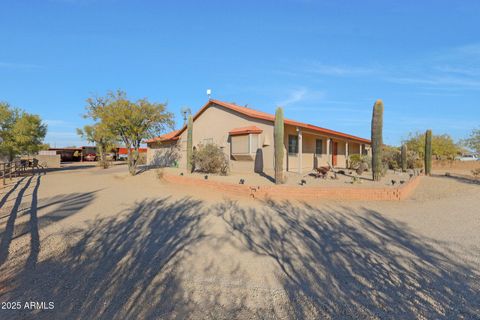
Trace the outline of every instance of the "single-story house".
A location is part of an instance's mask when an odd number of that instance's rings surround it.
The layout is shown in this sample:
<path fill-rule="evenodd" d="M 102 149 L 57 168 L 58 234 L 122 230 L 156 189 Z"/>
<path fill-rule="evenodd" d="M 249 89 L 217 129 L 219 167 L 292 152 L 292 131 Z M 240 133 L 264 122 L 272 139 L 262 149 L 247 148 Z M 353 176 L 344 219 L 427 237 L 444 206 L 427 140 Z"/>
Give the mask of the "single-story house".
<path fill-rule="evenodd" d="M 230 169 L 234 172 L 251 172 L 274 171 L 274 115 L 229 103 L 211 99 L 193 116 L 193 147 L 203 144 L 214 143 L 222 148 L 230 161 Z M 284 126 L 285 138 L 284 142 L 285 152 L 284 166 L 285 170 L 295 172 L 307 172 L 316 167 L 323 166 L 329 163 L 335 167 L 346 167 L 348 156 L 352 154 L 369 154 L 371 140 L 344 133 L 292 120 L 284 119 Z M 147 141 L 147 163 L 154 166 L 170 166 L 176 163 L 180 168 L 186 168 L 187 129 L 184 125 L 182 128 Z"/>

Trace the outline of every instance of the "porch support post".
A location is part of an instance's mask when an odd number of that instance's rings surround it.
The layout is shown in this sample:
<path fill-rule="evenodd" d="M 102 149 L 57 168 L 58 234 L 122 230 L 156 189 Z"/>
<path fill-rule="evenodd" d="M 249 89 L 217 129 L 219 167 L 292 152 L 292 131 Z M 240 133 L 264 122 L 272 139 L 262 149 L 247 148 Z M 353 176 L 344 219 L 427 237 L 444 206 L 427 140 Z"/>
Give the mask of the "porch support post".
<path fill-rule="evenodd" d="M 298 128 L 298 150 L 299 154 L 298 159 L 298 171 L 301 175 L 303 167 L 302 161 L 303 151 L 303 141 L 302 132 L 301 128 Z"/>
<path fill-rule="evenodd" d="M 360 155 L 363 155 L 363 144 L 360 143 L 359 145 L 359 149 Z"/>
<path fill-rule="evenodd" d="M 332 164 L 331 163 L 330 150 L 331 139 L 329 137 L 326 141 L 326 147 L 327 159 L 328 163 Z"/>
<path fill-rule="evenodd" d="M 347 168 L 348 166 L 348 164 L 349 150 L 348 151 L 349 144 L 347 140 L 345 143 L 345 159 L 346 163 L 345 164 Z"/>

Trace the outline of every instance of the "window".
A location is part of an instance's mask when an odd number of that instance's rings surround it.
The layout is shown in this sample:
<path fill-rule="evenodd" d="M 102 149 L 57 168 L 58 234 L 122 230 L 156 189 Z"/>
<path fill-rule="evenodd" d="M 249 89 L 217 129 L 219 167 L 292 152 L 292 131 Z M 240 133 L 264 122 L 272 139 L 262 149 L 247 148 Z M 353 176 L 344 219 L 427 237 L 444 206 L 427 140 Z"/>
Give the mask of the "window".
<path fill-rule="evenodd" d="M 322 149 L 323 143 L 322 139 L 316 139 L 315 154 L 320 155 L 322 154 Z"/>
<path fill-rule="evenodd" d="M 231 146 L 232 154 L 248 154 L 249 152 L 250 143 L 249 139 L 249 135 L 240 135 L 236 136 L 232 136 L 231 139 Z"/>
<path fill-rule="evenodd" d="M 245 134 L 243 135 L 237 135 L 231 136 L 231 156 L 236 160 L 254 160 L 256 152 L 259 147 L 259 134 Z"/>
<path fill-rule="evenodd" d="M 292 154 L 297 154 L 298 152 L 298 136 L 296 135 L 289 135 L 288 138 L 288 152 Z"/>

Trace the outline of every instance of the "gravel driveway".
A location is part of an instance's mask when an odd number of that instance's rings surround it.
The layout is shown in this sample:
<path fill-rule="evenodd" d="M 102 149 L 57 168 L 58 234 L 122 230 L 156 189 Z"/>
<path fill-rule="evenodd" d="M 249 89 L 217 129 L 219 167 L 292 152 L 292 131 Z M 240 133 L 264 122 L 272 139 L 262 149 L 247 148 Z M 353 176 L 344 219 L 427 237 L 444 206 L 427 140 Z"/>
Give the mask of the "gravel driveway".
<path fill-rule="evenodd" d="M 82 167 L 16 179 L 4 190 L 0 198 L 0 319 L 343 319 L 480 319 L 480 185 L 446 177 L 426 177 L 410 199 L 400 202 L 323 202 L 265 201 L 227 197 L 217 192 L 167 184 L 157 179 L 153 171 L 147 171 L 135 177 L 129 177 L 123 165 L 106 170 Z"/>

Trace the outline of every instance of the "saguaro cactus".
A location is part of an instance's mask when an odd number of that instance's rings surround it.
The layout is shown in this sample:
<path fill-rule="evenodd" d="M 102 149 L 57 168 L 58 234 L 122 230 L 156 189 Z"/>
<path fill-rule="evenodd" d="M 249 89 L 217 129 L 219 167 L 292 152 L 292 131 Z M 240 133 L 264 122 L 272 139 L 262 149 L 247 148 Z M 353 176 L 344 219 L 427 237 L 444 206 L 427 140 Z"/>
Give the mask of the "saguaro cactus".
<path fill-rule="evenodd" d="M 425 172 L 426 176 L 431 174 L 431 169 L 432 149 L 432 132 L 431 130 L 427 130 L 425 134 L 425 156 L 424 160 L 425 164 Z"/>
<path fill-rule="evenodd" d="M 407 168 L 407 145 L 403 144 L 401 148 L 401 161 L 402 171 L 405 172 L 406 172 Z"/>
<path fill-rule="evenodd" d="M 275 183 L 280 184 L 284 183 L 283 160 L 284 162 L 284 123 L 283 110 L 280 106 L 276 111 L 275 115 L 274 130 L 274 154 L 275 176 Z"/>
<path fill-rule="evenodd" d="M 192 162 L 193 154 L 193 120 L 191 114 L 188 118 L 187 129 L 187 168 L 188 172 L 192 172 L 193 168 Z"/>
<path fill-rule="evenodd" d="M 379 181 L 383 174 L 382 154 L 383 142 L 383 136 L 382 132 L 383 128 L 383 114 L 384 108 L 382 100 L 378 99 L 375 103 L 373 109 L 371 128 L 372 157 L 372 172 L 374 181 Z"/>

